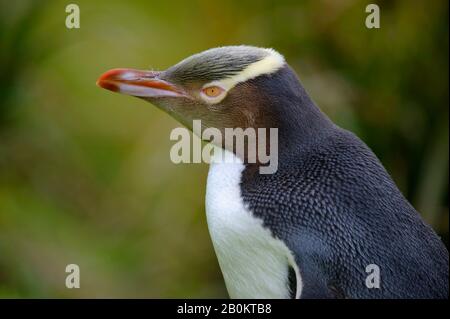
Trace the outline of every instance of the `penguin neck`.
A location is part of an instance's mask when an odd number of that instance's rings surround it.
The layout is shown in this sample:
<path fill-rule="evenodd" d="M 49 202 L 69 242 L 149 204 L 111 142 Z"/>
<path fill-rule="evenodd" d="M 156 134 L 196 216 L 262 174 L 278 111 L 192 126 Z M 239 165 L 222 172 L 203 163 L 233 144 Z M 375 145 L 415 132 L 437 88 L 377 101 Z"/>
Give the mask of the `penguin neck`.
<path fill-rule="evenodd" d="M 281 113 L 276 122 L 272 122 L 268 127 L 277 128 L 277 139 L 275 144 L 271 139 L 272 135 L 270 135 L 268 146 L 265 149 L 269 151 L 263 153 L 268 155 L 270 162 L 260 162 L 254 163 L 245 161 L 246 170 L 245 175 L 247 179 L 252 177 L 259 176 L 261 172 L 261 166 L 273 167 L 271 162 L 275 160 L 277 170 L 269 170 L 269 173 L 262 174 L 272 174 L 279 170 L 292 169 L 292 163 L 297 163 L 303 159 L 312 150 L 317 148 L 336 128 L 334 124 L 326 115 L 321 112 L 309 98 L 305 96 L 300 105 L 296 104 L 277 105 L 278 109 Z"/>
<path fill-rule="evenodd" d="M 317 107 L 300 84 L 295 94 L 291 95 L 289 99 L 285 99 L 286 103 L 276 105 L 278 112 L 274 127 L 278 127 L 278 151 L 280 163 L 294 157 L 298 158 L 312 147 L 315 147 L 319 141 L 324 139 L 336 128 L 335 124 Z"/>
<path fill-rule="evenodd" d="M 259 127 L 270 127 L 278 129 L 278 150 L 280 158 L 288 156 L 298 156 L 306 146 L 310 146 L 316 141 L 328 135 L 335 127 L 334 123 L 318 108 L 309 96 L 294 72 L 289 65 L 286 65 L 275 73 L 269 76 L 265 76 L 254 80 L 258 87 L 265 93 L 263 101 L 261 104 L 262 110 L 257 121 Z"/>
<path fill-rule="evenodd" d="M 289 66 L 285 66 L 273 74 L 267 74 L 250 80 L 246 90 L 241 89 L 241 93 L 250 92 L 255 99 L 247 98 L 245 104 L 240 107 L 245 110 L 242 117 L 248 120 L 242 126 L 247 125 L 251 128 L 258 129 L 258 133 L 260 128 L 267 138 L 260 140 L 258 135 L 258 142 L 256 146 L 258 156 L 256 163 L 248 159 L 245 154 L 236 150 L 234 139 L 225 148 L 233 152 L 242 159 L 248 169 L 254 171 L 266 162 L 260 156 L 259 142 L 265 143 L 265 148 L 261 149 L 261 153 L 277 157 L 279 163 L 288 162 L 292 159 L 299 158 L 326 136 L 336 128 L 331 121 L 313 102 L 301 84 L 294 72 Z M 277 140 L 272 140 L 272 129 L 276 129 Z M 235 122 L 239 124 L 240 118 L 235 118 Z"/>
<path fill-rule="evenodd" d="M 279 132 L 279 153 L 281 156 L 288 152 L 291 155 L 296 155 L 309 146 L 313 145 L 316 141 L 321 139 L 328 135 L 335 126 L 327 116 L 320 111 L 320 110 L 308 96 L 305 96 L 301 103 L 296 102 L 296 105 L 292 105 L 281 106 L 285 109 L 285 113 L 279 120 L 278 128 Z"/>

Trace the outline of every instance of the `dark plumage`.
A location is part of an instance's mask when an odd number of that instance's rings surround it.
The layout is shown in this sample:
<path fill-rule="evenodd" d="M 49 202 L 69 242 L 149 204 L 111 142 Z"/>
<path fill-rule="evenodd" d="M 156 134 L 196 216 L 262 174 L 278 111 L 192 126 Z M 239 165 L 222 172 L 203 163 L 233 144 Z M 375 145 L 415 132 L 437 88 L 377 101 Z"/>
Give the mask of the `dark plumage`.
<path fill-rule="evenodd" d="M 448 298 L 448 252 L 442 242 L 430 227 L 424 223 L 417 211 L 406 200 L 372 151 L 355 135 L 334 125 L 320 112 L 294 77 L 291 70 L 287 67 L 270 76 L 264 76 L 251 80 L 249 84 L 256 86 L 268 95 L 262 107 L 273 111 L 272 121 L 280 130 L 280 154 L 278 171 L 272 175 L 261 175 L 249 164 L 244 172 L 241 187 L 243 199 L 254 214 L 263 220 L 265 225 L 293 251 L 302 273 L 303 287 L 302 298 L 344 297 L 349 298 Z M 367 289 L 364 284 L 368 274 L 364 271 L 369 264 L 379 265 L 381 273 L 381 289 Z M 299 94 L 290 94 L 283 104 L 275 102 L 285 89 Z M 286 129 L 295 125 L 297 129 Z"/>

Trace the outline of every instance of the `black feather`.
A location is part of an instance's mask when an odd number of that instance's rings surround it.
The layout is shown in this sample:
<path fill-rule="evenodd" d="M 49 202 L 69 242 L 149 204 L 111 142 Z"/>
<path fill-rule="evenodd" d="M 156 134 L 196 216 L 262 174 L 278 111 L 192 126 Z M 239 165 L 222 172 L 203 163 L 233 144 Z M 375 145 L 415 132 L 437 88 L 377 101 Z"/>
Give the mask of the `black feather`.
<path fill-rule="evenodd" d="M 250 164 L 244 170 L 241 185 L 243 199 L 253 213 L 260 218 L 276 237 L 284 241 L 294 254 L 300 270 L 303 286 L 302 297 L 315 298 L 330 298 L 342 296 L 349 298 L 448 298 L 448 252 L 441 240 L 404 197 L 373 152 L 355 135 L 334 125 L 311 101 L 291 70 L 285 67 L 273 75 L 252 79 L 251 84 L 259 87 L 267 96 L 265 105 L 261 105 L 262 109 L 272 114 L 271 127 L 279 127 L 279 167 L 277 173 L 270 175 L 262 175 Z M 369 289 L 364 283 L 368 274 L 365 270 L 369 264 L 379 265 L 381 272 L 381 287 Z"/>

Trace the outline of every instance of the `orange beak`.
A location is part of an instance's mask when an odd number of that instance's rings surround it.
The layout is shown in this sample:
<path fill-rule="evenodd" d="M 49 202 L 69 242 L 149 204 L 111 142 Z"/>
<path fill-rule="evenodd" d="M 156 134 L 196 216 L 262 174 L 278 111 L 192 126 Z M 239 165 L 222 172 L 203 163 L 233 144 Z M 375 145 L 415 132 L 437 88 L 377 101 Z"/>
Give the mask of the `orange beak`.
<path fill-rule="evenodd" d="M 101 75 L 97 81 L 97 85 L 102 88 L 115 92 L 138 97 L 175 97 L 186 96 L 184 91 L 177 87 L 173 84 L 158 78 L 161 73 L 162 72 L 129 69 L 112 69 Z"/>

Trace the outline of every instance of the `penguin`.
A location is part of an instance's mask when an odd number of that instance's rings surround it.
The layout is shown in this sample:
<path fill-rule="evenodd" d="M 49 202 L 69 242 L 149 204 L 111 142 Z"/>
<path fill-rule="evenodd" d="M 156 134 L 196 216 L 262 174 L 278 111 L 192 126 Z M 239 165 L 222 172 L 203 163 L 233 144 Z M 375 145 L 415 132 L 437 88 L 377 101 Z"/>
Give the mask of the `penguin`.
<path fill-rule="evenodd" d="M 320 110 L 306 92 L 296 74 L 281 54 L 272 49 L 249 46 L 227 46 L 207 50 L 189 57 L 164 71 L 152 71 L 128 69 L 113 69 L 101 75 L 96 84 L 108 90 L 144 99 L 166 112 L 191 130 L 193 120 L 200 119 L 203 127 L 216 128 L 222 131 L 226 128 L 276 128 L 278 133 L 278 168 L 273 174 L 261 174 L 259 162 L 249 163 L 244 155 L 237 153 L 233 147 L 219 145 L 223 151 L 222 157 L 212 161 L 208 175 L 205 206 L 209 231 L 230 298 L 300 298 L 304 299 L 343 298 L 371 299 L 412 298 L 448 299 L 448 252 L 442 241 L 402 194 L 375 154 L 354 134 L 337 126 Z"/>

